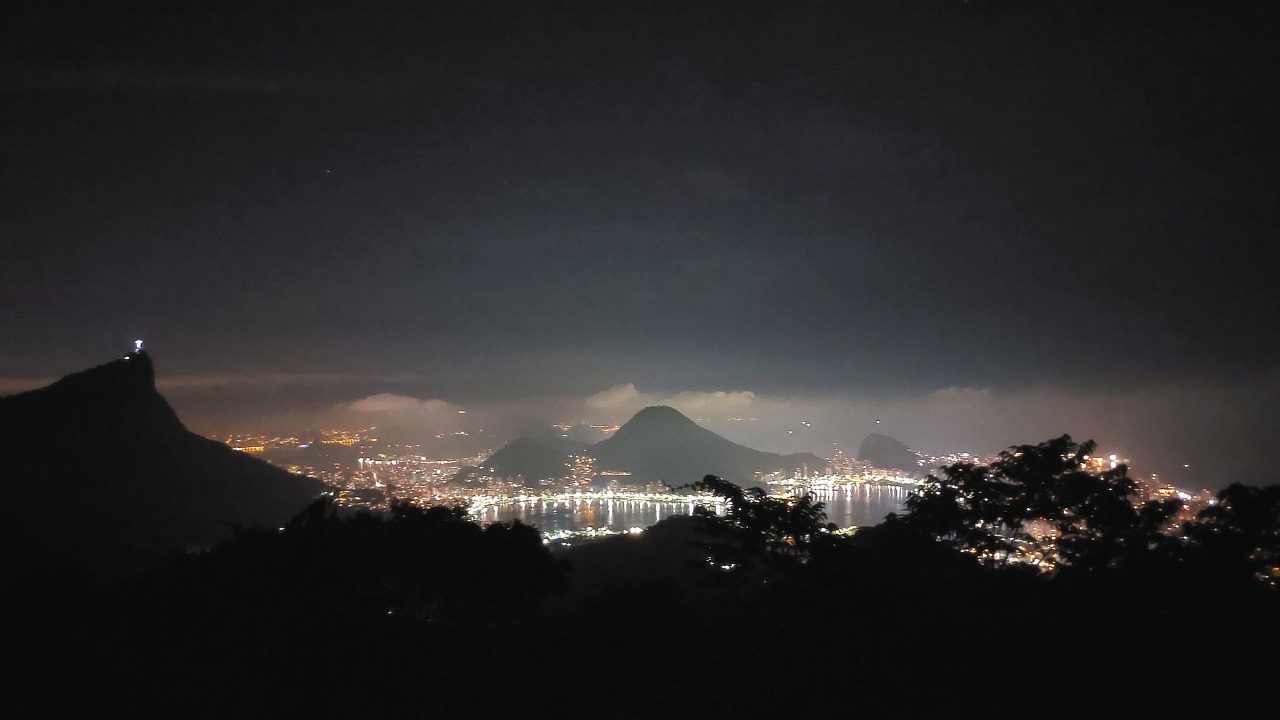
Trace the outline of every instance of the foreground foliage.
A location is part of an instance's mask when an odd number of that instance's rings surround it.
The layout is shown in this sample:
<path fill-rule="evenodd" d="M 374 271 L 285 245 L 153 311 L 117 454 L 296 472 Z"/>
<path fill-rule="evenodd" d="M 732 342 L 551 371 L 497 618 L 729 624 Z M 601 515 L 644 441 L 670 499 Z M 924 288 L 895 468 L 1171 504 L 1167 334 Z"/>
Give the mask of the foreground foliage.
<path fill-rule="evenodd" d="M 1138 570 L 1153 565 L 1195 565 L 1205 570 L 1259 579 L 1274 587 L 1280 568 L 1280 486 L 1258 488 L 1235 484 L 1220 492 L 1216 501 L 1180 529 L 1170 523 L 1182 508 L 1178 499 L 1135 502 L 1136 486 L 1123 464 L 1100 472 L 1088 470 L 1095 442 L 1076 443 L 1065 435 L 1034 445 L 1017 446 L 1002 452 L 992 464 L 958 463 L 942 468 L 909 497 L 904 522 L 908 527 L 995 566 L 1021 561 L 1046 570 L 1073 573 L 1096 571 Z"/>
<path fill-rule="evenodd" d="M 907 501 L 907 523 L 991 564 L 1019 560 L 1051 567 L 1061 564 L 1078 569 L 1114 568 L 1145 554 L 1165 549 L 1171 541 L 1162 530 L 1180 507 L 1177 501 L 1152 501 L 1138 507 L 1133 500 L 1137 489 L 1124 464 L 1098 473 L 1086 469 L 1095 445 L 1091 440 L 1080 445 L 1066 435 L 1035 445 L 1024 445 L 1002 452 L 992 464 L 958 463 L 942 468 L 939 475 L 931 475 Z"/>
<path fill-rule="evenodd" d="M 930 496 L 928 522 L 911 512 L 845 537 L 831 533 L 820 504 L 808 499 L 789 502 L 709 476 L 700 487 L 726 499 L 726 513 L 671 517 L 637 537 L 623 536 L 552 553 L 533 529 L 518 524 L 478 526 L 457 509 L 400 507 L 384 517 L 338 514 L 328 501 L 314 504 L 281 530 L 250 531 L 204 554 L 181 558 L 147 577 L 113 587 L 96 586 L 55 566 L 7 581 L 0 589 L 0 610 L 10 622 L 4 647 L 8 703 L 26 716 L 68 717 L 113 707 L 183 717 L 445 717 L 468 714 L 570 712 L 620 718 L 651 718 L 657 707 L 700 717 L 988 717 L 996 706 L 1048 717 L 1077 717 L 1101 709 L 1138 716 L 1193 717 L 1218 707 L 1239 688 L 1266 687 L 1271 667 L 1254 659 L 1280 642 L 1280 595 L 1263 581 L 1275 564 L 1276 489 L 1230 487 L 1183 538 L 1150 536 L 1139 508 L 1127 515 L 1112 500 L 1126 494 L 1120 473 L 1094 485 L 1057 459 L 1065 444 L 1013 449 L 1007 463 L 946 473 L 929 492 L 965 499 L 956 511 Z M 974 541 L 1008 549 L 994 527 L 1019 527 L 1010 498 L 1021 498 L 1081 543 L 1054 573 L 1032 564 L 976 560 Z M 65 691 L 40 692 L 52 677 Z M 955 518 L 980 517 L 976 531 Z"/>

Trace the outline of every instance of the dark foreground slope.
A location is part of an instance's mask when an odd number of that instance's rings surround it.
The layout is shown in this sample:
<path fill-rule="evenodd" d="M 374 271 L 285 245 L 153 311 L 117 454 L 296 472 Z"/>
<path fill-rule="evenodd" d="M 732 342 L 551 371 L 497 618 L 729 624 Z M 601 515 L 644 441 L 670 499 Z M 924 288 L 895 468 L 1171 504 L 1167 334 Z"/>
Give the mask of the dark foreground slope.
<path fill-rule="evenodd" d="M 279 527 L 324 490 L 317 480 L 296 476 L 188 431 L 155 387 L 152 361 L 141 352 L 64 378 L 47 387 L 0 399 L 0 489 L 4 494 L 0 517 L 3 551 L 0 567 L 8 569 L 56 561 L 80 566 L 95 573 L 109 575 L 143 569 L 172 554 L 209 545 L 230 536 L 232 527 Z"/>
<path fill-rule="evenodd" d="M 1273 673 L 1265 658 L 1280 638 L 1276 597 L 1179 571 L 1104 575 L 1049 582 L 1025 572 L 991 570 L 941 544 L 903 533 L 902 523 L 888 522 L 815 552 L 805 563 L 786 556 L 741 555 L 731 568 L 720 562 L 722 540 L 689 517 L 672 517 L 638 537 L 620 537 L 553 555 L 531 529 L 497 524 L 482 529 L 445 508 L 342 519 L 320 504 L 285 531 L 246 533 L 206 554 L 188 557 L 108 593 L 84 594 L 64 582 L 31 583 L 0 594 L 0 611 L 24 620 L 0 648 L 15 686 L 5 700 L 39 710 L 32 717 L 72 717 L 116 705 L 149 715 L 184 717 L 429 718 L 482 715 L 735 718 L 1034 717 L 1232 717 L 1244 713 L 1245 699 L 1264 694 Z M 42 693 L 50 677 L 75 691 Z"/>

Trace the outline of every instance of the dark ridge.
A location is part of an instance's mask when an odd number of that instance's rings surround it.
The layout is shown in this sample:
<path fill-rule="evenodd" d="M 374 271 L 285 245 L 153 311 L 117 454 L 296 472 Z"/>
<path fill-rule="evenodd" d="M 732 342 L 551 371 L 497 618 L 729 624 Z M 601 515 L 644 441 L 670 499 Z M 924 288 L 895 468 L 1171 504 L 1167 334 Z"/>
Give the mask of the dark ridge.
<path fill-rule="evenodd" d="M 188 431 L 155 386 L 153 364 L 147 352 L 134 352 L 114 361 L 66 376 L 48 386 L 0 398 L 0 432 L 11 438 L 41 438 L 57 434 L 82 436 L 82 440 L 118 441 L 125 438 L 142 439 L 169 439 Z"/>
<path fill-rule="evenodd" d="M 545 446 L 556 450 L 565 455 L 586 454 L 590 447 L 591 443 L 567 437 L 554 427 L 541 427 L 524 432 L 519 437 L 533 440 Z"/>
<path fill-rule="evenodd" d="M 521 477 L 526 484 L 532 483 L 538 480 L 563 477 L 566 473 L 566 464 L 569 458 L 565 452 L 531 438 L 523 437 L 512 441 L 488 458 L 483 465 L 483 472 L 487 475 L 499 477 Z"/>
<path fill-rule="evenodd" d="M 174 554 L 210 546 L 231 536 L 235 527 L 279 527 L 324 491 L 320 481 L 295 475 L 188 431 L 155 386 L 152 359 L 144 351 L 68 376 L 48 386 L 0 399 L 0 488 L 6 500 L 0 507 L 0 539 L 7 551 L 0 558 L 0 570 L 56 562 L 70 564 L 102 577 L 141 571 Z"/>

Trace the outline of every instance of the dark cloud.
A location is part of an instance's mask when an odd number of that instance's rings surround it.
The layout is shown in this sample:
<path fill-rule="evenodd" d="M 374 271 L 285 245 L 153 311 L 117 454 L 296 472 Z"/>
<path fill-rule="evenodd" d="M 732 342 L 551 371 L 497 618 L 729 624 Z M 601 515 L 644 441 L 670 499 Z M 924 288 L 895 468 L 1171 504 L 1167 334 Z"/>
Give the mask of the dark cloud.
<path fill-rule="evenodd" d="M 48 377 L 101 361 L 138 335 L 149 340 L 164 374 L 193 378 L 344 377 L 337 383 L 280 384 L 258 397 L 242 386 L 184 407 L 230 418 L 234 402 L 323 407 L 380 393 L 478 403 L 580 398 L 627 381 L 660 396 L 741 388 L 760 397 L 918 399 L 945 387 L 986 388 L 998 398 L 1054 389 L 1040 406 L 1046 427 L 1073 414 L 1070 398 L 1184 387 L 1236 389 L 1280 368 L 1280 347 L 1262 319 L 1278 315 L 1276 138 L 1280 101 L 1270 87 L 1280 15 L 1273 4 L 920 2 L 597 4 L 557 9 L 540 3 L 440 4 L 356 9 L 347 3 L 226 5 L 15 3 L 0 34 L 0 235 L 0 378 Z M 1203 432 L 1259 438 L 1278 428 L 1261 413 L 1258 424 L 1231 421 Z M 1168 432 L 1200 433 L 1191 410 L 1168 404 Z"/>

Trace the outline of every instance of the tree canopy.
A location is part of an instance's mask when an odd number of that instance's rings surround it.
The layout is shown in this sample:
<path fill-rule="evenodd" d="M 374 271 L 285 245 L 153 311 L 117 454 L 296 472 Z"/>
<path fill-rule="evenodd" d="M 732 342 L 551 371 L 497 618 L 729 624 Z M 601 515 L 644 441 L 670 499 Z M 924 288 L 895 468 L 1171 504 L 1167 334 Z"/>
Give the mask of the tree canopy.
<path fill-rule="evenodd" d="M 1077 443 L 1065 435 L 1038 444 L 1017 446 L 1002 452 L 992 464 L 956 463 L 930 475 L 907 501 L 907 525 L 947 542 L 991 565 L 1022 561 L 1048 569 L 1063 567 L 1086 569 L 1116 567 L 1134 557 L 1167 547 L 1172 540 L 1161 531 L 1179 508 L 1177 501 L 1156 501 L 1135 505 L 1136 487 L 1124 464 L 1101 471 L 1091 471 L 1089 461 L 1095 442 Z"/>
<path fill-rule="evenodd" d="M 1280 485 L 1257 487 L 1234 483 L 1217 494 L 1216 502 L 1201 511 L 1196 521 L 1187 525 L 1186 534 L 1206 561 L 1222 569 L 1252 576 L 1275 588 L 1280 582 Z"/>
<path fill-rule="evenodd" d="M 805 560 L 817 543 L 831 537 L 830 532 L 836 529 L 834 525 L 826 522 L 824 504 L 807 494 L 792 498 L 772 498 L 760 487 L 745 488 L 715 475 L 705 475 L 702 480 L 683 487 L 725 499 L 725 509 L 722 517 L 706 505 L 696 506 L 694 513 L 708 533 L 723 540 L 716 550 L 719 557 L 714 561 L 727 568 L 760 564 L 773 565 Z"/>

